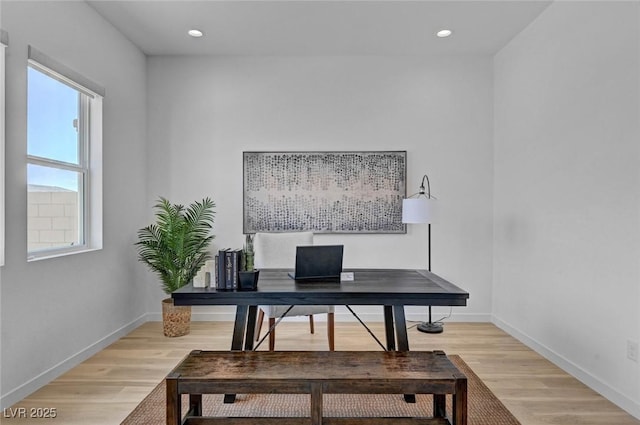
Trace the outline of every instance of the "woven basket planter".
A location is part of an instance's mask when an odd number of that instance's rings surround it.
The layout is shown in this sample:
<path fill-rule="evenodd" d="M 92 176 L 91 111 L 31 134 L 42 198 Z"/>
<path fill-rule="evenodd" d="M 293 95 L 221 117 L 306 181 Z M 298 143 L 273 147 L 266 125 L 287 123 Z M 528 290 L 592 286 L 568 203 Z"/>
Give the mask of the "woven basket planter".
<path fill-rule="evenodd" d="M 186 335 L 190 333 L 191 313 L 191 306 L 175 306 L 173 303 L 173 299 L 169 298 L 162 301 L 163 327 L 164 335 L 168 337 L 177 337 Z"/>

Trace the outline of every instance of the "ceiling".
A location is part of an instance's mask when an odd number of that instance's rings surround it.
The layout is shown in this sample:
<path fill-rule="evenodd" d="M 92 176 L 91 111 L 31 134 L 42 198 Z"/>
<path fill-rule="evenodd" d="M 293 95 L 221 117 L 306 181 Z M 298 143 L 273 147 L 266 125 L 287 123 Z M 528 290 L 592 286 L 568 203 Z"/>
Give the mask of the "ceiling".
<path fill-rule="evenodd" d="M 323 1 L 309 0 L 285 1 L 205 0 L 201 1 L 181 0 L 86 0 L 94 9 L 148 55 L 377 55 L 494 54 L 535 19 L 552 2 L 547 0 L 449 1 L 412 0 L 371 1 L 357 0 L 346 1 L 334 0 Z M 453 29 L 454 35 L 445 39 L 435 38 L 435 32 L 443 28 Z M 196 40 L 186 34 L 191 27 L 202 30 L 206 35 Z"/>

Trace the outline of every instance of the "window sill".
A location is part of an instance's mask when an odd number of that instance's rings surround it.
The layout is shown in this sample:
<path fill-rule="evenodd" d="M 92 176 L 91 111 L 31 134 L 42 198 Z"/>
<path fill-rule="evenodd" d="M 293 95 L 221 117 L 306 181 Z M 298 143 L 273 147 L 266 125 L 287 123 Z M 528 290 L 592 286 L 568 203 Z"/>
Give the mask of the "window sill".
<path fill-rule="evenodd" d="M 97 251 L 102 249 L 102 247 L 78 247 L 78 248 L 62 250 L 49 251 L 45 251 L 34 253 L 29 254 L 27 258 L 27 262 L 31 262 L 56 258 L 62 257 L 89 252 Z"/>

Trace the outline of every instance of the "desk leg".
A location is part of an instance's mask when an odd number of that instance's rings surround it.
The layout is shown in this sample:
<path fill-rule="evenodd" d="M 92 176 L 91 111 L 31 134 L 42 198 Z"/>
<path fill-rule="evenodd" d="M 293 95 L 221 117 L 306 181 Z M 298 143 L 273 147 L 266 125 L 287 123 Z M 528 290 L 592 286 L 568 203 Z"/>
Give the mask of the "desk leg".
<path fill-rule="evenodd" d="M 252 351 L 253 349 L 255 330 L 256 326 L 257 306 L 248 306 L 248 313 L 246 325 L 245 338 L 245 346 L 244 351 Z"/>
<path fill-rule="evenodd" d="M 238 305 L 236 308 L 236 314 L 233 333 L 231 347 L 231 351 L 240 351 L 243 349 L 243 345 L 246 327 L 248 310 L 249 310 L 249 306 L 245 305 Z M 235 394 L 225 394 L 224 399 L 224 403 L 235 403 Z"/>
<path fill-rule="evenodd" d="M 409 351 L 408 334 L 407 335 L 406 323 L 403 305 L 393 305 L 393 312 L 395 325 L 395 329 L 398 346 L 398 351 Z"/>
<path fill-rule="evenodd" d="M 384 308 L 384 312 L 385 332 L 387 348 L 388 351 L 395 351 L 396 347 L 395 342 L 395 337 L 393 315 L 393 307 L 385 304 Z"/>
<path fill-rule="evenodd" d="M 398 351 L 409 351 L 408 335 L 406 327 L 406 322 L 403 305 L 397 305 L 393 306 L 385 305 L 384 308 L 385 332 L 386 336 L 387 350 L 392 351 L 396 350 L 396 338 L 397 340 L 397 347 Z"/>
<path fill-rule="evenodd" d="M 231 347 L 231 351 L 241 351 L 243 348 L 243 342 L 245 334 L 246 327 L 247 317 L 249 306 L 245 305 L 238 305 L 236 308 L 236 314 L 233 333 Z"/>
<path fill-rule="evenodd" d="M 403 305 L 393 305 L 393 311 L 395 326 L 395 330 L 397 341 L 398 347 L 398 351 L 409 351 L 408 336 L 406 326 L 406 322 Z M 410 403 L 415 403 L 416 399 L 415 394 L 405 394 L 404 396 L 405 402 Z"/>

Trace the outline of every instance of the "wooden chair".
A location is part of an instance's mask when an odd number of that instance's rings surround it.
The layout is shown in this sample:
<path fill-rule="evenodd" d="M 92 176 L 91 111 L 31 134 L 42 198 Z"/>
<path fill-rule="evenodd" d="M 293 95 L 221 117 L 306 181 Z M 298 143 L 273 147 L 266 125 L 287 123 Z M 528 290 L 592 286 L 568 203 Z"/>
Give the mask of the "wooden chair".
<path fill-rule="evenodd" d="M 267 268 L 278 268 L 295 269 L 296 246 L 313 245 L 313 232 L 294 232 L 292 233 L 256 233 L 254 237 L 255 265 L 256 269 Z M 334 351 L 334 306 L 310 305 L 295 306 L 287 313 L 286 317 L 303 316 L 309 316 L 310 332 L 314 334 L 314 326 L 313 315 L 327 313 L 327 330 L 329 347 L 330 351 Z M 289 306 L 260 306 L 256 326 L 256 342 L 260 337 L 260 333 L 265 315 L 268 319 L 269 329 L 274 325 L 277 318 L 281 317 Z M 275 329 L 269 334 L 269 350 L 273 351 L 275 347 Z M 266 281 L 259 284 L 268 284 Z"/>

